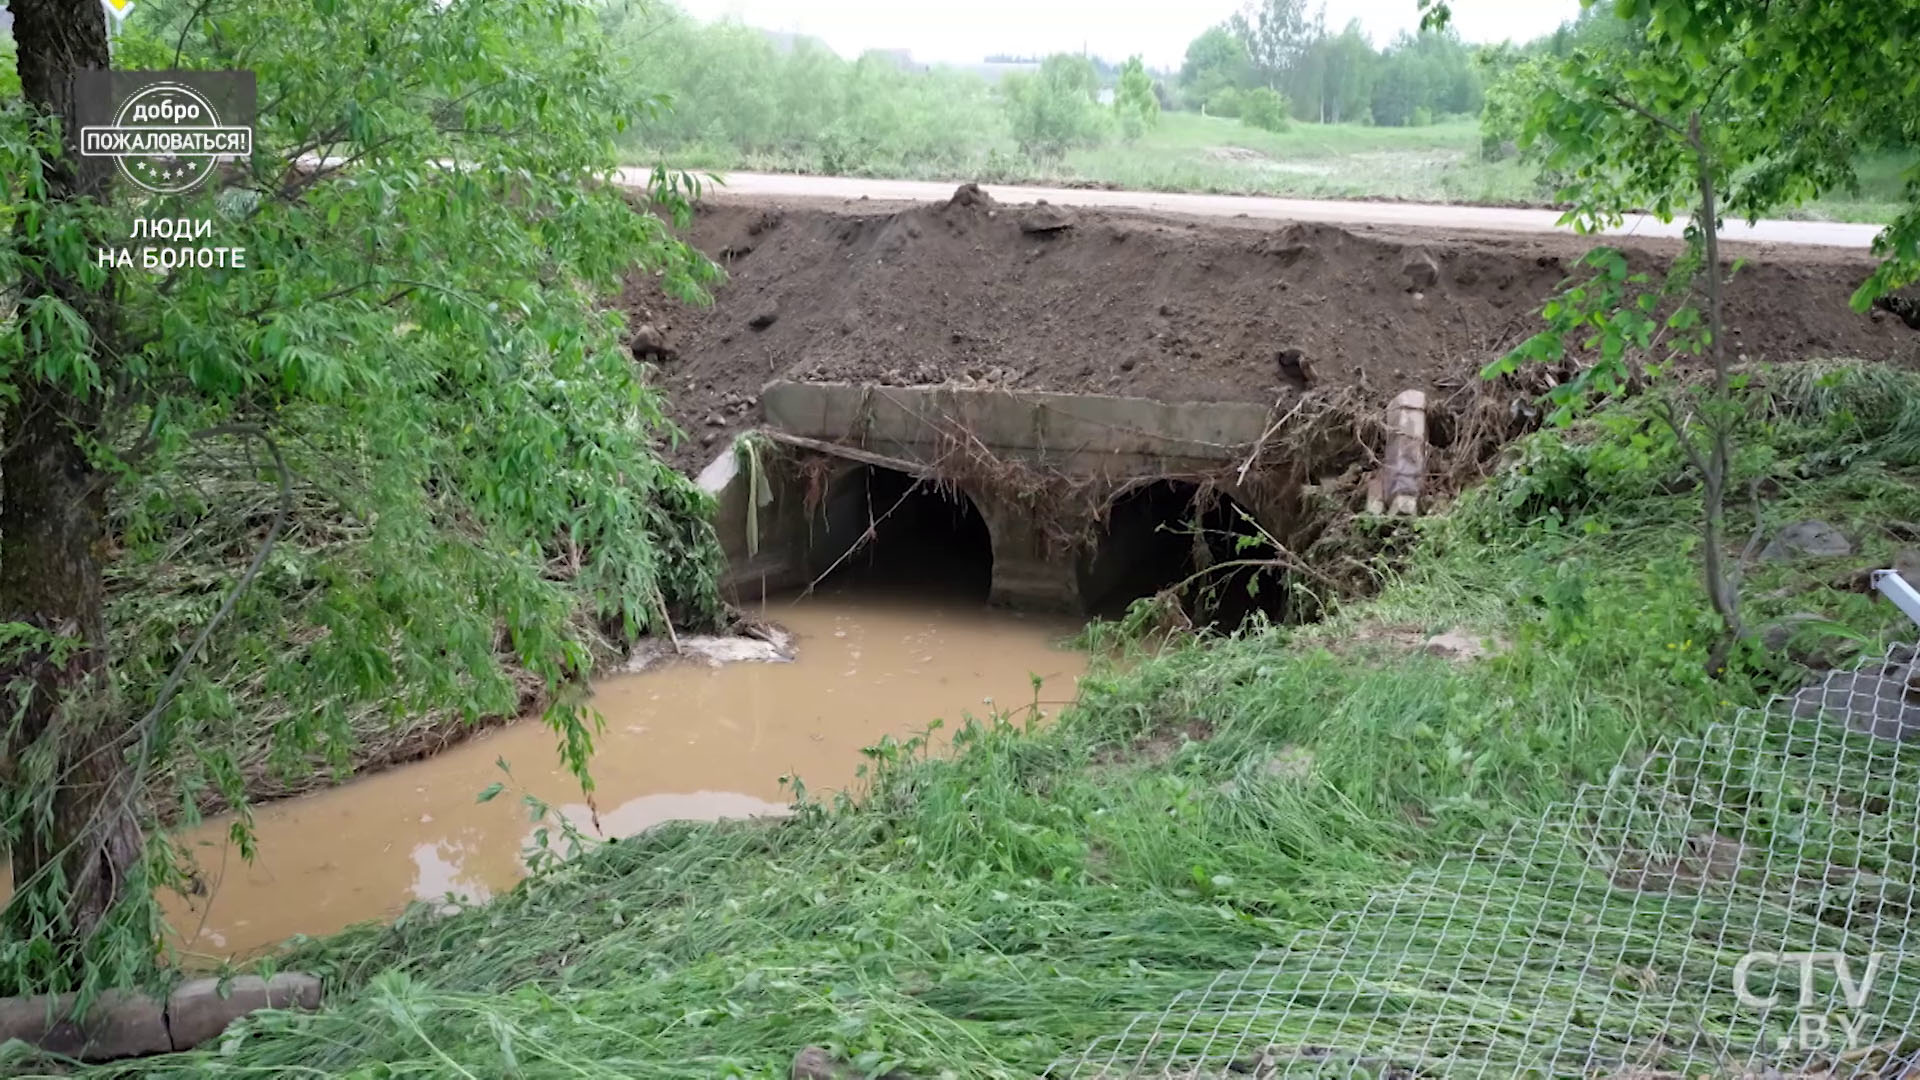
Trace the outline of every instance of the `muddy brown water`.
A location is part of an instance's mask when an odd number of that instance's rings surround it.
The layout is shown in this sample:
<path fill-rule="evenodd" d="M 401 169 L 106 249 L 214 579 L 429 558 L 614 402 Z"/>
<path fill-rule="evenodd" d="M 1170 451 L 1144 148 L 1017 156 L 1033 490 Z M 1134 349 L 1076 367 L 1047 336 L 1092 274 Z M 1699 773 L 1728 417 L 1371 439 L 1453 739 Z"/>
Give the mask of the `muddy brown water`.
<path fill-rule="evenodd" d="M 1025 708 L 1035 700 L 1031 676 L 1041 676 L 1041 713 L 1049 715 L 1070 700 L 1086 659 L 1060 643 L 1078 627 L 1070 620 L 990 609 L 961 601 L 823 595 L 769 607 L 768 616 L 795 634 L 796 659 L 788 663 L 671 664 L 597 683 L 592 704 L 607 721 L 592 763 L 602 835 L 623 837 L 675 819 L 709 820 L 785 814 L 790 798 L 780 778 L 797 774 L 812 794 L 854 785 L 864 746 L 924 731 L 931 720 Z M 254 811 L 258 857 L 247 865 L 226 844 L 230 818 L 210 819 L 179 837 L 193 853 L 209 890 L 203 898 L 163 897 L 164 908 L 188 955 L 206 961 L 258 952 L 295 934 L 326 935 L 353 923 L 392 917 L 414 900 L 442 901 L 449 893 L 479 901 L 510 887 L 524 875 L 524 851 L 534 829 L 522 793 L 550 801 L 591 836 L 593 830 L 576 782 L 557 764 L 555 735 L 537 721 L 524 721 L 483 735 L 427 760 Z M 513 775 L 501 796 L 482 804 L 476 795 L 502 776 L 496 760 L 506 759 Z"/>

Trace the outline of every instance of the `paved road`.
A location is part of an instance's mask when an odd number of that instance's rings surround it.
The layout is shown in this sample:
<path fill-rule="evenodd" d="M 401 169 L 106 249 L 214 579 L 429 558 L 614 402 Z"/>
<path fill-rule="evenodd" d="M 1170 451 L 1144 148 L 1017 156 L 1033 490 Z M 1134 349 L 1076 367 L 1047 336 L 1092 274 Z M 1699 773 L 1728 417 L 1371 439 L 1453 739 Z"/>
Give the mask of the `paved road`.
<path fill-rule="evenodd" d="M 1256 218 L 1358 225 L 1523 233 L 1562 232 L 1558 211 L 1404 203 L 1319 200 L 999 185 L 981 185 L 998 201 L 1013 203 L 1042 200 L 1061 205 L 1133 209 L 1189 215 Z M 956 185 L 950 182 L 901 181 L 735 172 L 723 175 L 725 193 L 755 197 L 868 198 L 885 201 L 930 202 L 948 199 Z M 1879 225 L 1767 220 L 1750 226 L 1743 222 L 1729 221 L 1722 236 L 1730 241 L 1865 249 L 1879 230 Z M 1683 222 L 1666 223 L 1636 215 L 1608 235 L 1677 239 L 1682 234 Z M 627 181 L 643 184 L 647 176 L 643 170 L 627 170 Z"/>

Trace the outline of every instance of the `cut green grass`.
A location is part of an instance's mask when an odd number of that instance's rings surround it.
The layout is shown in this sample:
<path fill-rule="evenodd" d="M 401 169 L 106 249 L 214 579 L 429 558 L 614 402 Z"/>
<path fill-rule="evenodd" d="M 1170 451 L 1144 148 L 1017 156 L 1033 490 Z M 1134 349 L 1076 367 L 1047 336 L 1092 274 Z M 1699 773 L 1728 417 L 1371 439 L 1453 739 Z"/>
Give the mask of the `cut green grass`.
<path fill-rule="evenodd" d="M 1515 465 L 1428 522 L 1412 560 L 1375 599 L 1347 605 L 1326 622 L 1139 650 L 1098 667 L 1060 723 L 1036 732 L 1009 718 L 962 726 L 948 758 L 930 761 L 916 743 L 875 747 L 863 797 L 812 803 L 784 824 L 674 825 L 617 843 L 532 879 L 490 905 L 446 918 L 420 908 L 398 922 L 295 945 L 281 963 L 323 972 L 332 987 L 320 1015 L 266 1014 L 229 1033 L 225 1048 L 99 1071 L 154 1076 L 780 1077 L 800 1046 L 825 1044 L 874 1074 L 896 1066 L 912 1077 L 1027 1077 L 1304 929 L 1312 929 L 1435 860 L 1538 813 L 1656 739 L 1694 733 L 1798 680 L 1797 666 L 1749 648 L 1724 680 L 1703 672 L 1713 628 L 1695 567 L 1697 501 L 1678 453 L 1639 404 L 1625 404 L 1577 427 L 1527 439 Z M 1827 585 L 1836 575 L 1893 558 L 1898 522 L 1920 521 L 1920 461 L 1914 455 L 1919 378 L 1883 367 L 1805 365 L 1759 379 L 1741 466 L 1765 490 L 1764 527 L 1820 516 L 1861 540 L 1859 558 L 1755 566 L 1745 586 L 1754 622 L 1802 610 L 1851 628 L 1831 645 L 1839 656 L 1913 630 L 1887 605 Z M 1428 632 L 1458 628 L 1504 642 L 1490 659 L 1449 663 L 1416 647 Z"/>

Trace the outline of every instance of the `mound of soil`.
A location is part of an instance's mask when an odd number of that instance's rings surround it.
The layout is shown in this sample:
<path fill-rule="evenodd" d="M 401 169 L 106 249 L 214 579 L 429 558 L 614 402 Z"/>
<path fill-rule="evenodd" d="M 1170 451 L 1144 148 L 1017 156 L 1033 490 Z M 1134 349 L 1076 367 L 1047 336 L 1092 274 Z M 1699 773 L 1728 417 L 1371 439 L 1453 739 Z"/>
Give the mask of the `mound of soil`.
<path fill-rule="evenodd" d="M 1076 208 L 1004 206 L 970 184 L 942 205 L 707 199 L 689 237 L 730 273 L 710 308 L 690 309 L 664 297 L 648 276 L 630 282 L 623 301 L 634 327 L 648 328 L 640 348 L 690 440 L 677 456 L 693 465 L 724 437 L 756 421 L 758 389 L 774 377 L 921 386 L 941 383 L 1144 396 L 1170 400 L 1274 402 L 1319 386 L 1348 387 L 1383 400 L 1406 388 L 1446 393 L 1469 383 L 1483 365 L 1540 328 L 1538 309 L 1592 243 L 1580 237 L 1396 231 L 1237 219 L 1193 219 Z M 1727 291 L 1732 347 L 1752 362 L 1841 356 L 1920 361 L 1920 336 L 1888 313 L 1856 314 L 1846 302 L 1873 264 L 1862 252 L 1783 246 L 1740 248 L 1747 260 Z M 1671 242 L 1635 242 L 1629 261 L 1656 274 L 1679 248 Z"/>

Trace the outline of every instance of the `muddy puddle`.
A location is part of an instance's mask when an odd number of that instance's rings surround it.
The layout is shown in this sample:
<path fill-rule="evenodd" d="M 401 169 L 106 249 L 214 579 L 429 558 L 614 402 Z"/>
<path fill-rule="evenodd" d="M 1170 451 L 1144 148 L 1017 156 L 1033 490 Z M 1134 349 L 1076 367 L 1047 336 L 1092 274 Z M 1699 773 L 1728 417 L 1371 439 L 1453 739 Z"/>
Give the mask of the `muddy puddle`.
<path fill-rule="evenodd" d="M 989 609 L 962 601 L 887 599 L 855 594 L 772 603 L 766 614 L 793 634 L 797 659 L 789 663 L 669 664 L 599 682 L 592 703 L 607 721 L 592 766 L 603 835 L 624 837 L 669 820 L 738 818 L 785 813 L 790 797 L 780 778 L 796 774 L 814 794 L 852 785 L 866 745 L 923 731 L 930 720 L 1026 707 L 1034 698 L 1030 675 L 1042 677 L 1041 710 L 1050 715 L 1072 698 L 1085 658 L 1059 644 L 1078 627 L 1068 620 Z M 193 851 L 208 890 L 204 898 L 165 897 L 167 914 L 188 952 L 208 959 L 252 953 L 298 933 L 321 935 L 361 921 L 391 917 L 412 901 L 458 896 L 481 900 L 519 881 L 533 830 L 523 793 L 558 806 L 584 831 L 593 829 L 577 786 L 557 764 L 554 735 L 537 722 L 523 722 L 488 733 L 428 760 L 255 811 L 258 858 L 248 865 L 227 848 L 228 818 L 210 819 L 181 838 Z M 475 797 L 496 780 L 506 789 L 486 804 Z M 511 766 L 511 780 L 495 764 L 501 758 Z"/>

